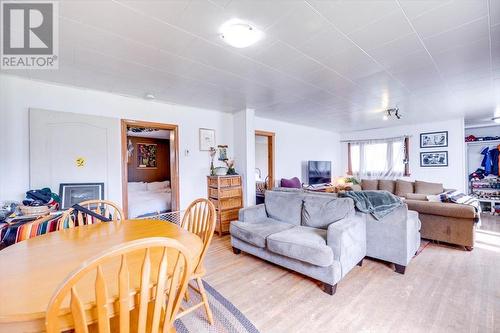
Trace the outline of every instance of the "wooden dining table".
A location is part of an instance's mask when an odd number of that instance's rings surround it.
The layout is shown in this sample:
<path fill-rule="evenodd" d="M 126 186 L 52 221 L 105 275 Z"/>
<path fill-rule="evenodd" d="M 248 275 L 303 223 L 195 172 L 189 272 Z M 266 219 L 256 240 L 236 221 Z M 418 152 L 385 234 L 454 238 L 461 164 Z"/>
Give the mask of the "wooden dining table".
<path fill-rule="evenodd" d="M 76 269 L 84 262 L 114 246 L 130 241 L 150 237 L 166 237 L 176 239 L 189 250 L 190 259 L 193 269 L 199 258 L 202 248 L 202 242 L 200 238 L 172 223 L 156 220 L 143 219 L 101 223 L 57 231 L 17 243 L 0 251 L 0 332 L 45 332 L 45 313 L 50 300 L 55 291 L 68 275 Z M 132 254 L 136 258 L 126 258 L 132 271 L 139 271 L 143 257 L 143 253 Z M 88 280 L 86 288 L 79 292 L 84 299 L 92 299 L 94 291 L 93 282 Z"/>

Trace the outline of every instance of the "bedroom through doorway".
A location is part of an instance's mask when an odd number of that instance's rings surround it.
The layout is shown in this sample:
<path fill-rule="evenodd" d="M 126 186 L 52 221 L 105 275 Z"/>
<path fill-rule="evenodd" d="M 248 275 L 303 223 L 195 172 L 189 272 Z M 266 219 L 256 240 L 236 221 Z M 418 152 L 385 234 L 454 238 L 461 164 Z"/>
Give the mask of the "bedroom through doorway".
<path fill-rule="evenodd" d="M 128 120 L 121 120 L 122 150 L 122 194 L 124 211 L 128 218 L 134 218 L 151 216 L 167 212 L 179 210 L 178 161 L 178 129 L 177 125 Z"/>

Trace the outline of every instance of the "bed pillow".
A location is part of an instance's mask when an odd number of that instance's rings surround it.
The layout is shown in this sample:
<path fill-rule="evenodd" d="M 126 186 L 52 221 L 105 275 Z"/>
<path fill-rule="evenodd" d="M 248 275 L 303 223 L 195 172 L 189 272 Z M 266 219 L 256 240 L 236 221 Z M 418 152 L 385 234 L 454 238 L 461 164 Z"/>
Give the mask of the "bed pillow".
<path fill-rule="evenodd" d="M 161 182 L 155 182 L 147 183 L 147 190 L 150 191 L 154 191 L 167 189 L 170 185 L 170 181 L 163 181 Z"/>
<path fill-rule="evenodd" d="M 139 191 L 147 191 L 147 184 L 143 182 L 129 182 L 128 185 L 128 191 L 136 192 Z"/>

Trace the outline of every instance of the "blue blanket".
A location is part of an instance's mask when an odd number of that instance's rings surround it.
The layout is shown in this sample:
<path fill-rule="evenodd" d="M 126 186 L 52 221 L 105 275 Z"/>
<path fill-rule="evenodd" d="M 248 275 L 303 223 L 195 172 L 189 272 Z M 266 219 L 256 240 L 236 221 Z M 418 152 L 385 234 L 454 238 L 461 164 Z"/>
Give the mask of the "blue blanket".
<path fill-rule="evenodd" d="M 354 200 L 356 208 L 361 212 L 372 215 L 375 219 L 379 220 L 383 218 L 399 207 L 403 205 L 403 201 L 398 197 L 387 191 L 348 191 L 339 195 L 341 196 L 350 198 Z"/>

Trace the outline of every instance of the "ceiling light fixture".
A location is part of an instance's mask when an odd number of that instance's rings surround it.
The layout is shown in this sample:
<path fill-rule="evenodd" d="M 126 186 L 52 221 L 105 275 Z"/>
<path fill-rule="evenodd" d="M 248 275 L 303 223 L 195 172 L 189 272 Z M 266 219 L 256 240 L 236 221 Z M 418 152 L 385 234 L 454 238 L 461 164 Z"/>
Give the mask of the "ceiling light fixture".
<path fill-rule="evenodd" d="M 259 30 L 255 27 L 248 23 L 238 19 L 232 19 L 223 24 L 219 29 L 220 33 L 220 37 L 228 44 L 234 47 L 239 48 L 244 48 L 250 46 L 255 43 L 259 41 L 263 36 L 263 32 Z"/>
<path fill-rule="evenodd" d="M 396 108 L 390 108 L 386 110 L 385 111 L 383 116 L 383 120 L 387 120 L 391 117 L 394 116 L 397 120 L 401 119 L 401 115 L 398 107 L 394 107 Z"/>

